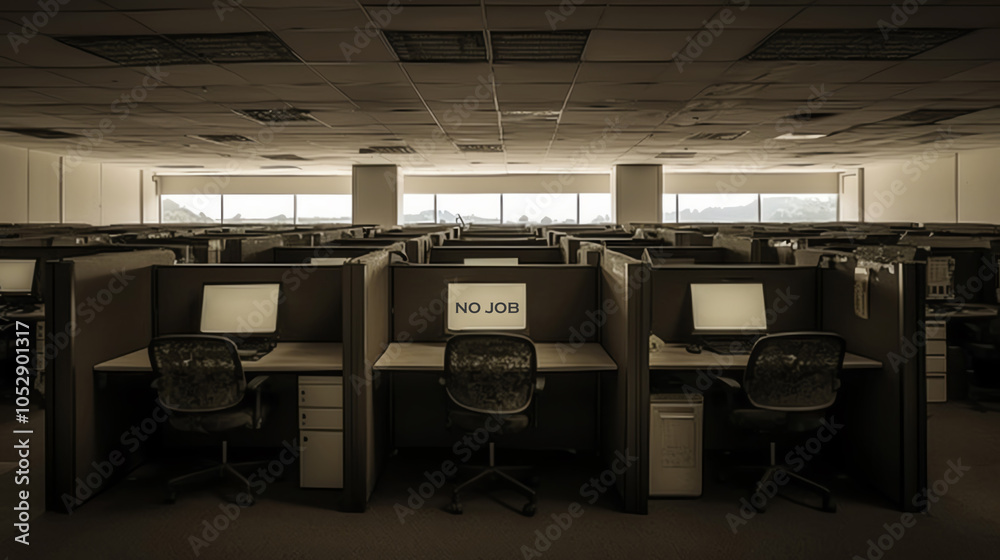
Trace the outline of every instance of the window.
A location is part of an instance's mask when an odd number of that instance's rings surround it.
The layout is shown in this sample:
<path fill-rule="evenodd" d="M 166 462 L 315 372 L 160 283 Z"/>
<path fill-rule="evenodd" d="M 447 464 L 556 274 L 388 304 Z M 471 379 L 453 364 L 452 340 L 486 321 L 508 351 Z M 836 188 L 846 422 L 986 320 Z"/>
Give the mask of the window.
<path fill-rule="evenodd" d="M 677 223 L 677 194 L 662 194 L 662 222 L 667 223 Z"/>
<path fill-rule="evenodd" d="M 612 223 L 614 219 L 612 211 L 612 198 L 610 193 L 582 193 L 578 195 L 579 197 L 579 214 L 578 223 L 583 224 L 597 224 Z"/>
<path fill-rule="evenodd" d="M 770 222 L 812 222 L 837 221 L 838 199 L 838 194 L 760 194 L 761 221 Z"/>
<path fill-rule="evenodd" d="M 403 201 L 404 224 L 435 223 L 435 194 L 403 194 Z"/>
<path fill-rule="evenodd" d="M 296 195 L 296 209 L 295 224 L 332 223 L 352 223 L 352 195 L 344 194 L 320 194 L 318 195 Z"/>
<path fill-rule="evenodd" d="M 543 225 L 556 224 L 577 224 L 577 198 L 576 194 L 554 193 L 510 193 L 502 195 L 504 223 L 539 224 Z"/>
<path fill-rule="evenodd" d="M 289 224 L 293 223 L 295 210 L 294 195 L 223 195 L 223 223 L 230 224 L 278 223 Z"/>
<path fill-rule="evenodd" d="M 678 204 L 679 222 L 755 222 L 759 221 L 757 194 L 678 194 Z"/>
<path fill-rule="evenodd" d="M 161 195 L 160 200 L 161 223 L 220 223 L 222 218 L 221 195 Z"/>
<path fill-rule="evenodd" d="M 456 218 L 460 215 L 466 224 L 476 223 L 483 224 L 499 224 L 501 220 L 501 194 L 438 194 L 437 199 L 437 215 L 439 223 L 456 224 Z"/>

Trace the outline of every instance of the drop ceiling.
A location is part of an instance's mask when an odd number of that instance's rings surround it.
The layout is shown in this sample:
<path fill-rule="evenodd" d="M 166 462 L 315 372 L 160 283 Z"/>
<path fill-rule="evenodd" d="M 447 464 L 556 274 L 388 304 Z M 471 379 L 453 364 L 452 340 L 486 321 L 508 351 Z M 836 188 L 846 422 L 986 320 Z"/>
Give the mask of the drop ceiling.
<path fill-rule="evenodd" d="M 38 16 L 38 0 L 4 0 L 0 23 L 0 143 L 124 164 L 156 166 L 199 165 L 198 169 L 253 173 L 277 160 L 293 160 L 303 173 L 344 172 L 354 164 L 396 163 L 412 173 L 605 172 L 615 164 L 660 163 L 668 169 L 831 170 L 925 152 L 940 138 L 949 151 L 1000 146 L 1000 3 L 975 0 L 927 1 L 911 14 L 895 14 L 892 2 L 866 0 L 654 1 L 403 0 L 395 3 L 329 0 L 71 0 L 54 15 Z M 400 37 L 437 37 L 474 36 L 472 55 L 450 63 L 426 60 L 393 50 Z M 842 44 L 825 51 L 809 41 L 837 42 L 840 35 L 870 45 L 881 20 L 890 46 L 861 53 Z M 174 59 L 154 71 L 128 61 L 168 55 L 167 51 L 117 53 L 122 45 L 172 45 Z M 13 45 L 10 38 L 34 18 L 39 33 Z M 827 135 L 812 140 L 774 140 L 785 133 Z M 259 45 L 238 44 L 259 37 Z"/>

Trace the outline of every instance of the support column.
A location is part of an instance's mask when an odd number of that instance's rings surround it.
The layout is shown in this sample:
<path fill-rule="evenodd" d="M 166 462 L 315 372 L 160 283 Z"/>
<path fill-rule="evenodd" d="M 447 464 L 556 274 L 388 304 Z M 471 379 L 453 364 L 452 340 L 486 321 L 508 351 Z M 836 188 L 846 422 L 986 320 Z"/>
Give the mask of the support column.
<path fill-rule="evenodd" d="M 615 166 L 612 172 L 612 183 L 613 205 L 615 212 L 615 221 L 619 224 L 646 222 L 658 223 L 662 221 L 662 206 L 663 172 L 661 165 L 619 165 Z"/>
<path fill-rule="evenodd" d="M 384 228 L 403 223 L 402 208 L 402 177 L 396 165 L 357 165 L 353 166 L 352 187 L 353 225 L 378 225 Z"/>

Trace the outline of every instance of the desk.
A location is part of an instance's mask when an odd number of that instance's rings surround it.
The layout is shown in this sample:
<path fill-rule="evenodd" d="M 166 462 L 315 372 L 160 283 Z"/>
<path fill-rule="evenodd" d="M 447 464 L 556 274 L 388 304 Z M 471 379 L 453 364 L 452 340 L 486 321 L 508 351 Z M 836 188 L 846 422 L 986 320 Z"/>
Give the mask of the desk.
<path fill-rule="evenodd" d="M 617 365 L 599 343 L 587 343 L 574 347 L 568 343 L 535 343 L 538 373 L 576 372 L 589 371 L 617 371 Z M 375 370 L 386 371 L 422 371 L 441 372 L 444 368 L 444 357 L 445 343 L 391 343 L 386 350 L 373 366 Z"/>
<path fill-rule="evenodd" d="M 971 319 L 992 318 L 998 316 L 998 306 L 989 304 L 953 304 L 949 305 L 939 306 L 927 305 L 925 313 L 927 319 Z"/>
<path fill-rule="evenodd" d="M 545 390 L 535 394 L 536 425 L 530 430 L 505 437 L 512 445 L 522 448 L 537 449 L 570 448 L 580 450 L 597 450 L 600 433 L 600 376 L 617 372 L 618 366 L 599 343 L 585 343 L 575 348 L 567 343 L 536 343 L 537 372 L 547 376 Z M 445 342 L 435 343 L 391 343 L 374 365 L 376 371 L 390 374 L 393 415 L 393 444 L 397 447 L 451 447 L 455 441 L 455 434 L 447 428 L 448 399 L 438 380 L 444 368 Z"/>
<path fill-rule="evenodd" d="M 343 349 L 341 343 L 284 342 L 279 344 L 270 352 L 257 361 L 241 361 L 245 373 L 264 372 L 275 373 L 292 372 L 296 373 L 319 372 L 341 372 L 343 368 Z M 96 365 L 94 370 L 99 373 L 122 372 L 144 373 L 152 371 L 147 349 L 144 348 Z"/>
<path fill-rule="evenodd" d="M 657 351 L 650 352 L 649 363 L 650 371 L 685 371 L 715 368 L 726 370 L 736 370 L 745 369 L 749 358 L 749 354 L 735 355 L 720 355 L 704 349 L 701 353 L 690 353 L 686 351 L 686 344 L 678 343 L 667 343 Z M 856 369 L 882 369 L 881 362 L 853 354 L 847 353 L 844 359 L 843 369 L 847 370 Z"/>
<path fill-rule="evenodd" d="M 244 446 L 276 447 L 288 439 L 290 433 L 297 429 L 301 452 L 299 461 L 300 487 L 339 488 L 343 487 L 343 429 L 350 422 L 344 417 L 342 392 L 343 343 L 282 342 L 260 360 L 240 362 L 247 377 L 263 374 L 274 374 L 268 383 L 269 390 L 285 396 L 273 404 L 262 429 L 241 434 L 235 433 L 229 436 L 229 441 Z M 132 387 L 132 391 L 118 390 L 120 397 L 127 395 L 135 403 L 136 391 L 148 388 L 152 371 L 147 349 L 144 348 L 94 366 L 99 388 L 106 388 L 110 377 L 124 386 Z M 141 406 L 136 417 L 125 416 L 122 426 L 133 425 L 149 408 Z M 119 402 L 123 399 L 107 398 L 109 402 Z"/>

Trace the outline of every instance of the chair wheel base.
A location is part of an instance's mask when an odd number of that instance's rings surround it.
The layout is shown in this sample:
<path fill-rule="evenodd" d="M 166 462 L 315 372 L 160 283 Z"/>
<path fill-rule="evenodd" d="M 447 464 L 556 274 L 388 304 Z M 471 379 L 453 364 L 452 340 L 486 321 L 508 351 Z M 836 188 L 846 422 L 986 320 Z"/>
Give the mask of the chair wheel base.
<path fill-rule="evenodd" d="M 837 505 L 835 501 L 831 498 L 824 501 L 822 508 L 823 512 L 833 513 L 837 513 Z"/>
<path fill-rule="evenodd" d="M 535 503 L 528 503 L 523 507 L 522 511 L 523 515 L 529 517 L 533 517 L 537 512 L 537 507 Z"/>
<path fill-rule="evenodd" d="M 461 503 L 453 502 L 447 506 L 446 509 L 447 512 L 457 515 L 463 514 L 463 509 Z"/>
<path fill-rule="evenodd" d="M 178 497 L 178 493 L 174 488 L 169 488 L 166 493 L 165 502 L 167 504 L 172 505 L 176 503 Z"/>

